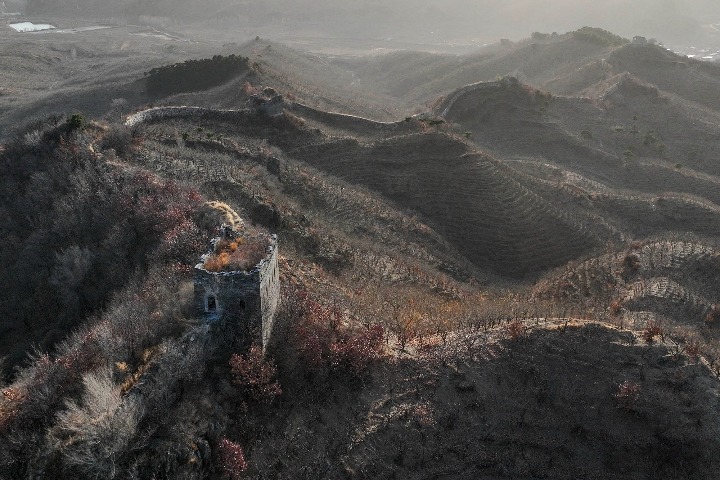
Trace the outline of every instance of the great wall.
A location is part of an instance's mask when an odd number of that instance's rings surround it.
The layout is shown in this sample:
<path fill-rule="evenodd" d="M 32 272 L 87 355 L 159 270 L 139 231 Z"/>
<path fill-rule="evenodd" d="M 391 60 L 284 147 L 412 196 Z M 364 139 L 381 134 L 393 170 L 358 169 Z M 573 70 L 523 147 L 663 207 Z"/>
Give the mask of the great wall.
<path fill-rule="evenodd" d="M 275 313 L 279 303 L 280 287 L 277 253 L 277 235 L 272 235 L 267 238 L 268 244 L 265 257 L 251 270 L 209 271 L 203 262 L 208 254 L 203 255 L 203 261 L 194 266 L 194 304 L 197 316 L 204 324 L 227 320 L 242 322 L 238 325 L 231 326 L 235 331 L 249 336 L 253 340 L 259 340 L 264 350 L 270 341 L 272 333 Z M 229 227 L 223 227 L 223 237 L 217 237 L 210 243 L 214 246 L 223 239 L 234 239 L 239 234 Z"/>

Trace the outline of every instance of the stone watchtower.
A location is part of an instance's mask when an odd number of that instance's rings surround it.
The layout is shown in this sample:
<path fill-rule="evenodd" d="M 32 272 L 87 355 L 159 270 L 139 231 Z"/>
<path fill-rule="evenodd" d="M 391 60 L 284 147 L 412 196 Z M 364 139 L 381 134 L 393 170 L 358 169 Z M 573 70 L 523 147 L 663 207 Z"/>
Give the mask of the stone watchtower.
<path fill-rule="evenodd" d="M 201 258 L 201 262 L 194 267 L 194 302 L 198 317 L 208 323 L 222 321 L 239 322 L 230 326 L 236 332 L 250 335 L 261 342 L 263 349 L 267 346 L 271 336 L 275 312 L 279 301 L 279 275 L 277 255 L 277 235 L 242 236 L 231 227 L 223 225 L 222 236 L 212 240 L 212 250 Z M 245 268 L 233 261 L 238 258 L 248 259 L 253 263 Z"/>

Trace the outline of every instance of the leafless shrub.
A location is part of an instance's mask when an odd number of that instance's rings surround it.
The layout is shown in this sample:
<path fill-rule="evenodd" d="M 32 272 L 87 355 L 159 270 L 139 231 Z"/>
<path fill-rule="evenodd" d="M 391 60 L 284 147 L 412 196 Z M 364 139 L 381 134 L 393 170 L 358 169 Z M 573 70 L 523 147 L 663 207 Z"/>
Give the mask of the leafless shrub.
<path fill-rule="evenodd" d="M 638 241 L 634 241 L 630 243 L 629 248 L 632 250 L 639 250 L 642 248 L 643 244 L 642 242 Z"/>
<path fill-rule="evenodd" d="M 405 351 L 408 344 L 410 342 L 418 336 L 422 319 L 420 312 L 403 312 L 390 321 L 389 326 L 390 332 L 394 334 L 397 344 L 401 351 Z"/>
<path fill-rule="evenodd" d="M 158 347 L 156 355 L 153 359 L 153 364 L 151 372 L 143 382 L 142 393 L 146 407 L 146 416 L 157 419 L 162 417 L 166 411 L 177 399 L 181 393 L 181 387 L 185 384 L 194 382 L 201 377 L 205 367 L 205 357 L 203 353 L 202 346 L 194 343 L 186 344 L 178 340 L 168 340 Z"/>
<path fill-rule="evenodd" d="M 23 141 L 24 145 L 30 148 L 36 148 L 40 146 L 42 141 L 42 133 L 39 129 L 34 129 L 24 134 Z"/>
<path fill-rule="evenodd" d="M 700 342 L 696 340 L 691 340 L 686 344 L 684 348 L 684 352 L 688 357 L 694 361 L 697 361 L 700 356 L 702 351 L 702 347 Z"/>
<path fill-rule="evenodd" d="M 621 263 L 624 275 L 629 275 L 638 271 L 641 265 L 640 257 L 634 253 L 627 253 L 623 258 Z"/>
<path fill-rule="evenodd" d="M 521 321 L 516 319 L 507 324 L 505 328 L 505 334 L 508 339 L 512 341 L 516 341 L 520 339 L 526 335 L 527 329 L 526 325 Z"/>
<path fill-rule="evenodd" d="M 123 98 L 116 98 L 111 100 L 110 107 L 110 115 L 116 119 L 119 119 L 123 114 L 127 113 L 129 105 L 127 100 Z"/>
<path fill-rule="evenodd" d="M 438 305 L 437 298 L 419 289 L 408 289 L 392 288 L 384 295 L 381 302 L 377 307 L 380 311 L 376 316 L 378 323 L 382 322 L 387 326 L 388 332 L 394 336 L 400 351 L 404 351 L 412 343 L 417 343 L 421 349 L 429 337 L 438 334 L 445 339 L 453 325 L 458 320 L 451 317 L 460 311 L 450 304 Z"/>
<path fill-rule="evenodd" d="M 429 402 L 424 402 L 416 405 L 411 409 L 411 414 L 416 423 L 421 427 L 429 427 L 434 426 L 437 422 L 432 406 Z"/>
<path fill-rule="evenodd" d="M 664 337 L 664 329 L 659 321 L 653 320 L 649 320 L 646 325 L 641 334 L 645 342 L 649 344 L 653 343 L 656 337 L 661 336 L 659 337 Z"/>
<path fill-rule="evenodd" d="M 610 303 L 609 310 L 610 316 L 614 318 L 619 316 L 619 315 L 622 311 L 623 306 L 621 301 L 619 300 L 614 300 Z"/>
<path fill-rule="evenodd" d="M 78 301 L 77 289 L 81 285 L 92 266 L 94 259 L 94 254 L 86 247 L 81 247 L 77 245 L 73 245 L 62 251 L 56 254 L 56 261 L 51 275 L 49 281 L 59 292 L 64 303 L 74 307 Z"/>
<path fill-rule="evenodd" d="M 314 301 L 306 291 L 295 291 L 285 304 L 292 310 L 293 320 L 292 343 L 306 373 L 325 379 L 330 373 L 341 374 L 349 374 L 350 378 L 360 378 L 374 362 L 382 358 L 385 333 L 382 325 L 374 324 L 363 327 L 353 327 L 347 324 L 345 316 L 339 308 L 326 306 Z"/>
<path fill-rule="evenodd" d="M 101 148 L 106 149 L 114 149 L 117 155 L 122 156 L 131 153 L 133 142 L 133 138 L 131 129 L 124 125 L 113 125 L 107 133 L 103 136 L 101 143 Z"/>
<path fill-rule="evenodd" d="M 137 432 L 137 427 L 143 415 L 142 407 L 134 397 L 121 398 L 120 389 L 114 384 L 110 370 L 105 368 L 83 376 L 84 395 L 80 402 L 68 402 L 66 411 L 59 413 L 56 425 L 50 434 L 52 448 L 59 453 L 67 466 L 90 478 L 115 478 L 121 473 L 117 468 L 123 454 Z"/>
<path fill-rule="evenodd" d="M 617 392 L 613 395 L 617 403 L 618 408 L 628 411 L 632 410 L 640 396 L 640 386 L 637 384 L 626 380 L 617 386 Z"/>
<path fill-rule="evenodd" d="M 151 322 L 149 321 L 150 312 L 146 303 L 141 301 L 129 299 L 118 304 L 107 313 L 105 317 L 113 336 L 108 347 L 121 353 L 121 357 L 115 361 L 124 361 L 139 356 L 140 352 L 147 346 L 150 335 Z"/>
<path fill-rule="evenodd" d="M 717 325 L 720 321 L 720 305 L 713 305 L 710 310 L 707 314 L 704 322 L 708 325 Z"/>

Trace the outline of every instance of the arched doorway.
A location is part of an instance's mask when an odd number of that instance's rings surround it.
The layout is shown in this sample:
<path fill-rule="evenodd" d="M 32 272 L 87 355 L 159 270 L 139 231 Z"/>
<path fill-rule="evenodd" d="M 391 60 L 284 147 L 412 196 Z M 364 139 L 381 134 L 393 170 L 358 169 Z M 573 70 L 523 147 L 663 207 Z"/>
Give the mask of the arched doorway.
<path fill-rule="evenodd" d="M 215 295 L 208 295 L 206 298 L 206 312 L 216 312 L 217 310 L 217 300 Z"/>

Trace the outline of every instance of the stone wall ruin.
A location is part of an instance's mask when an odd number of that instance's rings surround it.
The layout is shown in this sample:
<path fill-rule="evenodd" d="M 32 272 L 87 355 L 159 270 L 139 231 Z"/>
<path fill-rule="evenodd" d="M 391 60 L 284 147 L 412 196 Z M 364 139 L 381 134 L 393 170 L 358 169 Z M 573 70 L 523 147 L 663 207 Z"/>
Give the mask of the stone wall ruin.
<path fill-rule="evenodd" d="M 239 334 L 248 334 L 265 349 L 271 338 L 274 318 L 279 300 L 280 289 L 277 253 L 277 235 L 270 235 L 267 255 L 250 271 L 227 271 L 213 272 L 204 268 L 204 259 L 194 267 L 194 303 L 198 318 L 202 321 L 209 324 L 221 321 L 239 322 L 230 327 Z M 213 240 L 213 245 L 221 239 L 217 238 Z"/>

